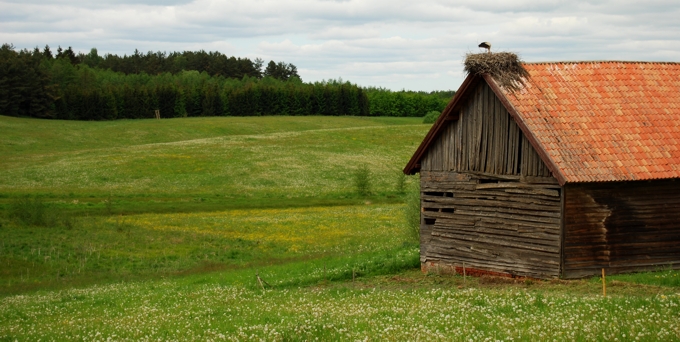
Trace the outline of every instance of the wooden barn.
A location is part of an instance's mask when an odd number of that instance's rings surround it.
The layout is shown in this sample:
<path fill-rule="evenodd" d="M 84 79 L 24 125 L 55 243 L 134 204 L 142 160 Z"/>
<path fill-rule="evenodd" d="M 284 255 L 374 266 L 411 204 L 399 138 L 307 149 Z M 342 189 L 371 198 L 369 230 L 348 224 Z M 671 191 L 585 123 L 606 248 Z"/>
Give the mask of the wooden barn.
<path fill-rule="evenodd" d="M 460 271 L 464 264 L 468 272 L 541 278 L 578 278 L 599 274 L 604 267 L 608 274 L 680 267 L 680 64 L 644 62 L 561 62 L 520 64 L 528 74 L 512 87 L 505 86 L 491 73 L 470 73 L 404 169 L 405 174 L 420 173 L 421 197 L 420 255 L 423 270 Z"/>

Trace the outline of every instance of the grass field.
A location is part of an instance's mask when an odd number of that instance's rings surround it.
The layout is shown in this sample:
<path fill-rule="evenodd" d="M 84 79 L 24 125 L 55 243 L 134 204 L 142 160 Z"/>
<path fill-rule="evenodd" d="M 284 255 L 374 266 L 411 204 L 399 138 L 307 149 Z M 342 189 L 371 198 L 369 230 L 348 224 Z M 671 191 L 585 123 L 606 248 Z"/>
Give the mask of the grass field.
<path fill-rule="evenodd" d="M 418 248 L 406 223 L 404 202 L 417 180 L 398 174 L 429 128 L 417 118 L 294 117 L 205 118 L 92 122 L 38 120 L 0 117 L 0 340 L 421 340 L 680 340 L 680 272 L 670 270 L 608 277 L 608 297 L 602 298 L 599 279 L 575 281 L 520 281 L 420 274 Z M 355 183 L 364 165 L 369 172 L 370 195 L 360 195 Z"/>
<path fill-rule="evenodd" d="M 211 200 L 221 196 L 229 199 L 311 197 L 317 198 L 342 197 L 351 192 L 351 174 L 364 164 L 373 172 L 375 188 L 384 191 L 393 190 L 397 174 L 427 130 L 417 119 L 334 117 L 312 117 L 196 118 L 177 120 L 153 120 L 98 122 L 58 122 L 1 117 L 0 122 L 0 151 L 4 157 L 0 170 L 0 190 L 6 196 L 16 196 L 28 193 L 50 197 L 68 197 L 88 202 L 87 198 L 163 197 L 168 198 L 184 197 Z"/>

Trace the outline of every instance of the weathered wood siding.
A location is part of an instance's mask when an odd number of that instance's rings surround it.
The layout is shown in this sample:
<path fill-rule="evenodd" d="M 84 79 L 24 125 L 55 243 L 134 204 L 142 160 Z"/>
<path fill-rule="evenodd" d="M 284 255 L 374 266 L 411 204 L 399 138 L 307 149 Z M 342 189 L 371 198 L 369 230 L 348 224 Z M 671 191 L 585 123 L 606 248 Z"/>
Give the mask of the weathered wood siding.
<path fill-rule="evenodd" d="M 464 264 L 469 268 L 522 276 L 545 278 L 556 277 L 560 275 L 561 223 L 561 188 L 504 107 L 485 82 L 481 82 L 474 95 L 461 110 L 458 120 L 452 121 L 434 142 L 421 160 L 421 264 L 426 265 L 439 265 L 460 267 Z"/>
<path fill-rule="evenodd" d="M 576 278 L 600 274 L 602 267 L 609 273 L 618 273 L 658 269 L 664 267 L 680 268 L 680 185 L 680 181 L 666 180 L 605 183 L 588 183 L 569 185 L 565 187 L 564 278 Z"/>
<path fill-rule="evenodd" d="M 551 173 L 492 90 L 485 82 L 481 82 L 471 99 L 461 110 L 459 119 L 451 122 L 434 142 L 430 146 L 421 161 L 421 170 L 428 171 L 472 171 L 503 175 L 516 175 L 550 177 Z"/>
<path fill-rule="evenodd" d="M 560 270 L 560 230 L 561 208 L 559 185 L 551 178 L 511 178 L 506 176 L 490 183 L 495 177 L 487 174 L 421 171 L 421 263 L 439 263 L 461 267 L 465 263 L 466 267 L 508 274 L 541 278 L 558 277 Z"/>

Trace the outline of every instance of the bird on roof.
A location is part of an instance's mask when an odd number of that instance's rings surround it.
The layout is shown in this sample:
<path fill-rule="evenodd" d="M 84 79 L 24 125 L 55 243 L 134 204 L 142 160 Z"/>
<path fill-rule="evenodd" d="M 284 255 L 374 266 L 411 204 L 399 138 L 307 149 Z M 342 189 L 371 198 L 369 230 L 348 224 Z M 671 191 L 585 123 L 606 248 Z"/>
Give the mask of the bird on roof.
<path fill-rule="evenodd" d="M 479 44 L 478 47 L 487 49 L 487 52 L 490 53 L 491 53 L 490 48 L 491 50 L 491 43 L 487 42 L 483 42 Z"/>

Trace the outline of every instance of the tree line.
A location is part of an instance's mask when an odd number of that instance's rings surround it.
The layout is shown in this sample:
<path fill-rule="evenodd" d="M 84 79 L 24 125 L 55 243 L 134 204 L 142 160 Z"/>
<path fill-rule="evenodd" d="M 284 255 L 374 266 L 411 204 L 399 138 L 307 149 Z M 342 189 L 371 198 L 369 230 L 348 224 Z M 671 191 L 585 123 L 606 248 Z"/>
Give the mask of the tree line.
<path fill-rule="evenodd" d="M 421 117 L 432 111 L 442 111 L 456 92 L 451 90 L 445 91 L 419 92 L 413 91 L 397 91 L 397 92 L 382 88 L 369 87 L 365 88 L 369 101 L 369 110 L 372 116 L 394 116 Z"/>
<path fill-rule="evenodd" d="M 119 57 L 110 54 L 100 57 L 94 48 L 87 54 L 75 54 L 71 48 L 58 50 L 54 56 L 49 48 L 17 51 L 9 43 L 0 47 L 0 115 L 83 120 L 110 120 L 122 118 L 152 118 L 158 110 L 162 117 L 208 116 L 303 115 L 356 115 L 421 116 L 432 110 L 442 110 L 449 100 L 439 94 L 397 92 L 376 88 L 365 89 L 351 83 L 338 80 L 309 83 L 302 82 L 293 64 L 272 61 L 265 67 L 263 61 L 229 57 L 217 52 L 150 53 Z"/>
<path fill-rule="evenodd" d="M 126 74 L 137 74 L 143 72 L 152 75 L 167 73 L 175 74 L 185 70 L 193 70 L 206 73 L 211 76 L 222 76 L 226 78 L 235 78 L 240 79 L 246 76 L 260 78 L 264 76 L 268 76 L 283 80 L 293 77 L 299 77 L 296 66 L 288 63 L 270 61 L 264 70 L 262 69 L 264 60 L 257 58 L 253 61 L 247 58 L 230 57 L 218 52 L 195 51 L 173 52 L 148 52 L 144 54 L 136 50 L 130 55 L 119 56 L 114 54 L 107 54 L 100 56 L 96 48 L 92 48 L 89 53 L 75 53 L 71 47 L 64 49 L 58 47 L 55 55 L 47 44 L 41 52 L 37 47 L 32 51 L 23 50 L 19 53 L 30 53 L 36 56 L 41 56 L 47 60 L 58 59 L 67 59 L 74 65 L 84 64 L 92 68 L 108 69 Z M 13 49 L 11 45 L 6 44 L 7 48 Z"/>

